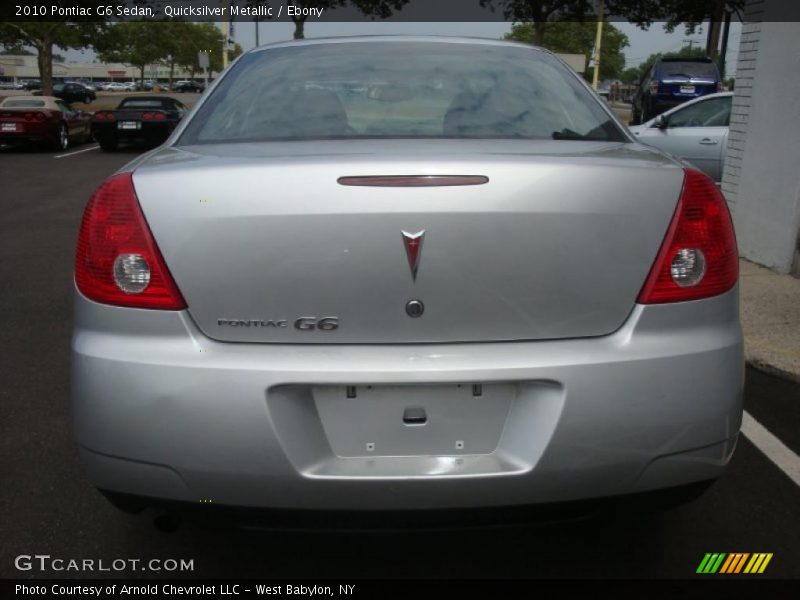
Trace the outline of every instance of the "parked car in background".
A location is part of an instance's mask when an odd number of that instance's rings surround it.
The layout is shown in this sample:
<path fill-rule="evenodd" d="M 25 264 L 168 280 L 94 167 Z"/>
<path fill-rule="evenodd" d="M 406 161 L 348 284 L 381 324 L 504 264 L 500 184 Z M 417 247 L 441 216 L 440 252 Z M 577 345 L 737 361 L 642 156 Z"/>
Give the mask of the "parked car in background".
<path fill-rule="evenodd" d="M 37 90 L 41 89 L 41 84 L 40 80 L 36 79 L 30 79 L 22 81 L 23 89 L 30 91 Z"/>
<path fill-rule="evenodd" d="M 129 89 L 128 84 L 120 82 L 107 82 L 102 87 L 103 91 L 115 92 L 128 91 Z"/>
<path fill-rule="evenodd" d="M 172 86 L 172 90 L 178 92 L 201 92 L 205 89 L 203 85 L 198 83 L 194 81 L 186 80 L 179 80 Z"/>
<path fill-rule="evenodd" d="M 92 135 L 104 151 L 113 151 L 121 142 L 139 142 L 151 146 L 155 146 L 165 141 L 186 113 L 186 107 L 178 100 L 168 97 L 139 95 L 123 99 L 115 110 L 103 110 L 95 112 L 92 121 Z"/>
<path fill-rule="evenodd" d="M 82 84 L 76 83 L 57 83 L 53 85 L 53 95 L 69 103 L 77 102 L 87 104 L 96 99 L 96 93 Z M 34 92 L 35 95 L 40 95 L 42 92 Z"/>
<path fill-rule="evenodd" d="M 674 108 L 638 126 L 630 127 L 631 132 L 643 143 L 653 146 L 682 158 L 707 174 L 716 182 L 721 181 L 726 152 L 733 92 L 723 92 L 701 97 Z"/>
<path fill-rule="evenodd" d="M 11 96 L 0 102 L 0 143 L 29 143 L 40 144 L 51 149 L 64 151 L 72 144 L 78 144 L 89 140 L 91 136 L 91 114 L 73 109 L 63 99 L 49 96 Z"/>
<path fill-rule="evenodd" d="M 639 85 L 633 97 L 631 124 L 636 125 L 648 120 L 678 105 L 698 97 L 722 91 L 722 83 L 718 67 L 711 58 L 661 58 L 653 64 Z"/>
<path fill-rule="evenodd" d="M 655 491 L 668 498 L 704 488 L 726 470 L 741 426 L 744 367 L 738 296 L 738 255 L 727 203 L 709 176 L 637 141 L 581 78 L 547 50 L 499 40 L 395 36 L 303 40 L 258 47 L 239 58 L 160 149 L 139 157 L 101 184 L 86 206 L 77 242 L 71 369 L 74 431 L 90 479 L 121 507 L 197 506 L 198 500 L 251 509 L 403 511 L 545 504 Z"/>

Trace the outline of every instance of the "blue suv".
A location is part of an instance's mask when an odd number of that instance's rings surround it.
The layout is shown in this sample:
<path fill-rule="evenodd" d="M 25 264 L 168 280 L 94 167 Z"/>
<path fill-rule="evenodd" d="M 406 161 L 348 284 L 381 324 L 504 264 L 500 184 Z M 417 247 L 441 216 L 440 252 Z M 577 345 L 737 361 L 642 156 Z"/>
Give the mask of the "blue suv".
<path fill-rule="evenodd" d="M 722 83 L 718 67 L 711 58 L 692 58 L 676 57 L 674 58 L 661 58 L 654 63 L 643 79 L 634 95 L 632 103 L 632 124 L 639 124 L 648 120 L 667 110 L 694 98 L 717 92 L 722 90 Z"/>

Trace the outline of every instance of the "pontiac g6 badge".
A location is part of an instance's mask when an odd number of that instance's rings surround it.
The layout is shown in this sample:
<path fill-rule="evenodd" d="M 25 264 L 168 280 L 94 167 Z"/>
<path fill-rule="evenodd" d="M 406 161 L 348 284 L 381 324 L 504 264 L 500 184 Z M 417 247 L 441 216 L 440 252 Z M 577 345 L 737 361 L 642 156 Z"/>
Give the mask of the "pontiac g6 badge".
<path fill-rule="evenodd" d="M 404 231 L 401 232 L 406 253 L 413 280 L 416 280 L 421 255 L 421 251 L 425 234 L 425 230 L 422 230 L 416 233 L 411 233 Z"/>

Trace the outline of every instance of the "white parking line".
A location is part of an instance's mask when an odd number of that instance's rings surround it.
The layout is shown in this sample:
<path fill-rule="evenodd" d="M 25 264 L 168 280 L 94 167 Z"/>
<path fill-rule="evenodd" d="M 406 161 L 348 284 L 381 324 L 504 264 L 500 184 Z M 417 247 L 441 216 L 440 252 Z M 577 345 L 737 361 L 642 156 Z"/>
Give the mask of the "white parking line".
<path fill-rule="evenodd" d="M 743 419 L 741 431 L 754 445 L 788 476 L 796 485 L 800 486 L 800 457 L 796 454 L 761 424 L 745 411 L 743 415 Z"/>
<path fill-rule="evenodd" d="M 85 152 L 95 150 L 99 148 L 99 145 L 97 145 L 92 147 L 80 150 L 65 154 L 59 155 L 54 156 L 55 159 L 57 159 L 71 156 Z"/>

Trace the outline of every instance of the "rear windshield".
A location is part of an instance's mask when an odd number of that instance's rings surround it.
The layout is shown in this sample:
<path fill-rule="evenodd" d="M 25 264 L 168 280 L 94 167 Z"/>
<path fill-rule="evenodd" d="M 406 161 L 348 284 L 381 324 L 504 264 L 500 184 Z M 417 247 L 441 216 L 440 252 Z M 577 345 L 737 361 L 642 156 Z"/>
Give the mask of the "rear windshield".
<path fill-rule="evenodd" d="M 167 104 L 161 100 L 133 99 L 131 100 L 124 100 L 120 103 L 119 108 L 164 108 Z"/>
<path fill-rule="evenodd" d="M 178 142 L 182 144 L 215 143 L 243 141 L 360 138 L 480 138 L 585 139 L 603 141 L 623 141 L 627 140 L 600 104 L 565 66 L 550 54 L 532 48 L 456 43 L 416 42 L 351 42 L 274 48 L 245 55 L 223 79 L 189 124 Z"/>
<path fill-rule="evenodd" d="M 662 77 L 668 77 L 673 76 L 678 77 L 682 76 L 693 77 L 700 77 L 714 79 L 718 79 L 718 73 L 716 65 L 710 62 L 679 62 L 665 61 L 660 64 L 659 71 Z"/>
<path fill-rule="evenodd" d="M 45 106 L 45 102 L 42 100 L 5 100 L 2 105 L 3 108 L 39 108 Z"/>

